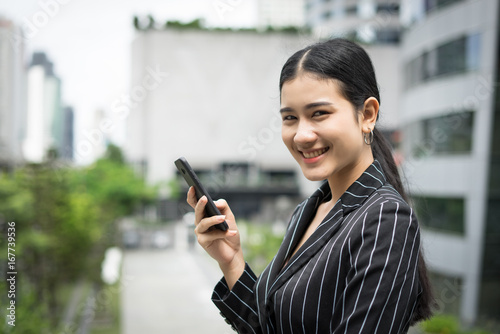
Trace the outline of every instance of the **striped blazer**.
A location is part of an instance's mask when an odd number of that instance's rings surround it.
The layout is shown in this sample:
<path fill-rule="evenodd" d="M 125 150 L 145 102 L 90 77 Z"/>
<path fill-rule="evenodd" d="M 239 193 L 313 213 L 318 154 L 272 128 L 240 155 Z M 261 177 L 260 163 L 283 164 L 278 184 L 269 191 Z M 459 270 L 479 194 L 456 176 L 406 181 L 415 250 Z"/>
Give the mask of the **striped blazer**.
<path fill-rule="evenodd" d="M 314 232 L 294 255 L 290 257 L 313 217 L 319 204 L 332 198 L 328 182 L 323 183 L 315 193 L 299 205 L 293 213 L 281 246 L 273 260 L 258 278 L 247 265 L 243 274 L 230 291 L 223 277 L 215 287 L 212 300 L 232 327 L 240 333 L 322 333 L 367 333 L 371 334 L 406 333 L 421 292 L 418 276 L 418 256 L 420 248 L 420 237 L 418 224 L 413 211 L 396 190 L 387 182 L 379 162 L 375 160 L 341 197 Z"/>

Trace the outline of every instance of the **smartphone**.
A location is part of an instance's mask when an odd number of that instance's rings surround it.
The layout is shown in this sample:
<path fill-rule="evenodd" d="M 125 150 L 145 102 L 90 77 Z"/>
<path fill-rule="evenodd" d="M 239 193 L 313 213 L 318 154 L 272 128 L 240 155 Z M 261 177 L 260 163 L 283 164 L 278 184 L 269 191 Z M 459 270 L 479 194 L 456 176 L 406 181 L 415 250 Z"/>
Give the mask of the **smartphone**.
<path fill-rule="evenodd" d="M 182 175 L 189 186 L 193 186 L 195 190 L 197 200 L 199 200 L 202 196 L 206 196 L 208 200 L 205 209 L 205 216 L 209 217 L 221 214 L 210 196 L 208 192 L 202 184 L 192 168 L 184 157 L 181 157 L 175 161 L 175 164 L 181 175 Z M 216 228 L 225 231 L 228 229 L 228 225 L 226 221 L 213 226 Z"/>

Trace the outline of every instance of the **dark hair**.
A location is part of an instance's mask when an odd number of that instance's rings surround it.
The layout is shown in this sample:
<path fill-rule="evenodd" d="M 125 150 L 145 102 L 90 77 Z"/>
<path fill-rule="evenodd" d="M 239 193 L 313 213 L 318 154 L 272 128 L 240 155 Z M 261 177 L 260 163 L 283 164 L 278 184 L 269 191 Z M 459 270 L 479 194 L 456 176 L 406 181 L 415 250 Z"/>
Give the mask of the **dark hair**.
<path fill-rule="evenodd" d="M 295 78 L 301 73 L 305 73 L 316 76 L 320 79 L 335 79 L 339 85 L 341 94 L 354 105 L 355 109 L 359 112 L 363 109 L 364 103 L 369 97 L 375 97 L 380 102 L 380 96 L 373 65 L 368 55 L 364 49 L 355 43 L 340 37 L 326 41 L 317 43 L 298 51 L 289 58 L 282 68 L 279 85 L 281 91 L 283 84 Z M 408 202 L 407 196 L 396 164 L 393 157 L 391 145 L 376 127 L 373 131 L 374 137 L 371 146 L 374 157 L 380 162 L 387 180 L 400 194 Z M 432 314 L 433 297 L 425 263 L 422 253 L 420 251 L 418 264 L 419 276 L 422 292 L 419 297 L 419 303 L 413 315 L 412 323 L 429 318 Z"/>

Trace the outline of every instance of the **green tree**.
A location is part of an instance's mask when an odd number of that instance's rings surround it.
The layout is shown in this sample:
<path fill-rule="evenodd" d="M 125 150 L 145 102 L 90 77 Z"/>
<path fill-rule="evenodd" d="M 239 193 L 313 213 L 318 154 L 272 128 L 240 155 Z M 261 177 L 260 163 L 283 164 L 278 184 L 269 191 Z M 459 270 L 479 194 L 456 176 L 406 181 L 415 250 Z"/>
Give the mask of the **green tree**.
<path fill-rule="evenodd" d="M 16 283 L 17 289 L 16 301 L 23 306 L 23 313 L 17 313 L 20 318 L 18 324 L 48 323 L 52 326 L 56 325 L 62 310 L 58 302 L 57 288 L 62 284 L 74 280 L 87 268 L 87 254 L 99 237 L 100 227 L 96 209 L 91 197 L 84 193 L 73 192 L 69 185 L 68 178 L 69 173 L 61 173 L 49 162 L 41 164 L 30 164 L 19 170 L 12 176 L 3 175 L 0 180 L 0 211 L 6 221 L 14 221 L 16 228 L 16 242 L 15 246 L 16 262 L 16 269 L 20 274 Z"/>
<path fill-rule="evenodd" d="M 74 283 L 77 279 L 84 278 L 99 285 L 101 265 L 105 250 L 115 242 L 117 218 L 131 214 L 143 205 L 150 203 L 156 198 L 155 190 L 147 186 L 142 178 L 137 176 L 125 162 L 121 150 L 114 145 L 110 145 L 105 156 L 90 166 L 79 168 L 58 165 L 57 161 L 53 159 L 40 164 L 29 164 L 13 173 L 0 175 L 0 229 L 5 227 L 7 221 L 16 221 L 16 268 L 22 275 L 17 282 L 18 286 L 16 301 L 20 306 L 16 331 L 26 333 L 45 333 L 45 329 L 55 329 L 66 306 L 60 299 L 60 286 Z M 0 268 L 4 269 L 7 263 L 5 252 L 0 257 Z M 6 287 L 4 279 L 0 284 L 2 291 Z M 1 244 L 5 251 L 5 239 L 2 237 Z M 2 293 L 0 299 L 6 299 L 6 293 Z"/>
<path fill-rule="evenodd" d="M 120 149 L 114 145 L 110 145 L 108 148 L 104 158 L 98 160 L 77 176 L 81 179 L 76 179 L 76 185 L 93 196 L 102 210 L 101 214 L 106 221 L 112 221 L 124 216 L 131 215 L 142 207 L 150 204 L 154 202 L 156 198 L 156 188 L 149 187 L 142 178 L 137 175 L 132 168 L 125 163 Z"/>

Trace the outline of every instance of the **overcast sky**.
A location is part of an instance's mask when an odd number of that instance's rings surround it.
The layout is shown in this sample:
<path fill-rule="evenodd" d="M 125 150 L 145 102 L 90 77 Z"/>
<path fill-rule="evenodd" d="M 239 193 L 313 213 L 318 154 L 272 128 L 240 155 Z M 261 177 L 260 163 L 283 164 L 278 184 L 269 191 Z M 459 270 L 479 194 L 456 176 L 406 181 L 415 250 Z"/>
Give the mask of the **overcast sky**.
<path fill-rule="evenodd" d="M 257 14 L 255 0 L 0 0 L 0 15 L 12 20 L 26 30 L 25 46 L 28 51 L 26 55 L 28 59 L 33 51 L 45 51 L 53 63 L 56 75 L 62 79 L 63 103 L 74 106 L 77 118 L 77 136 L 81 129 L 92 126 L 92 118 L 96 110 L 108 110 L 113 102 L 129 90 L 130 56 L 130 44 L 134 35 L 132 20 L 134 15 L 153 15 L 157 21 L 171 20 L 190 21 L 197 18 L 203 18 L 208 26 L 249 27 L 255 25 Z"/>

